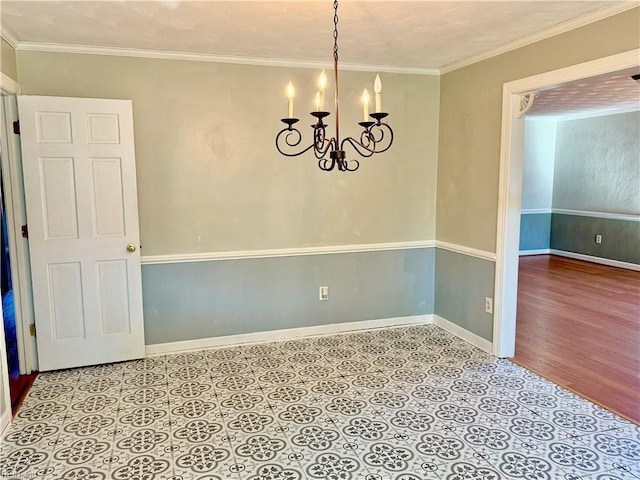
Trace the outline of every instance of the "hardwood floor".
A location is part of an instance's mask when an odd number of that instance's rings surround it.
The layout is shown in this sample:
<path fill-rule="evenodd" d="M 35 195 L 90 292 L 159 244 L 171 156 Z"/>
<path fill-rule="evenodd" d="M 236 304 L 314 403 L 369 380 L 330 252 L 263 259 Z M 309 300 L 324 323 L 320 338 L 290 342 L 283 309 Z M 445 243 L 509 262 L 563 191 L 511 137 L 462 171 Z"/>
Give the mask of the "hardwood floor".
<path fill-rule="evenodd" d="M 19 409 L 23 401 L 26 397 L 37 376 L 37 373 L 33 373 L 28 375 L 22 375 L 10 378 L 10 395 L 13 415 L 15 415 Z"/>
<path fill-rule="evenodd" d="M 516 362 L 614 412 L 640 424 L 640 272 L 622 269 L 554 256 L 542 255 L 520 257 L 516 337 Z"/>

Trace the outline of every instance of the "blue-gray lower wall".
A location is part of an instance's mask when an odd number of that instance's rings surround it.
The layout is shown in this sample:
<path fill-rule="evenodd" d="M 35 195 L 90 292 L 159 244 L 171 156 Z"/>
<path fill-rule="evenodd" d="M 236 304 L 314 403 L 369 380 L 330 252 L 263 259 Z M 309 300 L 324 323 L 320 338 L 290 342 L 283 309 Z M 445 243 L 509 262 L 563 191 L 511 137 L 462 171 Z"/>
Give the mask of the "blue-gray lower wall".
<path fill-rule="evenodd" d="M 550 248 L 554 249 L 636 264 L 640 264 L 640 222 L 620 219 L 614 219 L 553 213 L 551 224 L 551 237 Z M 596 244 L 595 238 L 597 234 L 602 235 L 602 244 Z"/>
<path fill-rule="evenodd" d="M 487 340 L 492 341 L 493 327 L 493 315 L 485 313 L 485 297 L 493 298 L 495 269 L 494 262 L 459 253 L 437 248 L 435 256 L 435 313 L 461 327 Z"/>
<path fill-rule="evenodd" d="M 519 247 L 520 251 L 541 250 L 545 250 L 550 248 L 551 227 L 551 213 L 529 213 L 521 215 L 520 232 L 520 242 Z"/>
<path fill-rule="evenodd" d="M 434 313 L 434 248 L 233 260 L 220 260 L 201 262 L 142 265 L 145 328 L 145 341 L 147 345 L 230 335 L 346 322 L 429 314 Z M 320 286 L 329 286 L 329 301 L 319 301 L 318 292 Z"/>

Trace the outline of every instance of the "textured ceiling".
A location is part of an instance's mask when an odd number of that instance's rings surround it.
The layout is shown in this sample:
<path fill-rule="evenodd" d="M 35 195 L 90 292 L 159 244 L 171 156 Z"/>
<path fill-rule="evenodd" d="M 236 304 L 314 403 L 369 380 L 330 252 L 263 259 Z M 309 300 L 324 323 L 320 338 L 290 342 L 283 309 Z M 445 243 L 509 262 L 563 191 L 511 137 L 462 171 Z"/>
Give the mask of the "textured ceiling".
<path fill-rule="evenodd" d="M 333 16 L 332 1 L 183 1 L 175 0 L 153 1 L 67 1 L 2 0 L 1 24 L 20 41 L 148 49 L 249 57 L 327 62 L 331 60 Z M 363 1 L 343 0 L 339 6 L 340 58 L 346 63 L 421 68 L 438 68 L 483 53 L 594 11 L 620 2 L 610 1 Z"/>
<path fill-rule="evenodd" d="M 4 31 L 10 33 L 19 44 L 18 48 L 37 48 L 46 44 L 121 48 L 190 53 L 280 61 L 331 63 L 333 39 L 333 13 L 331 0 L 250 1 L 120 0 L 60 1 L 0 0 L 0 22 Z M 545 0 L 463 1 L 368 1 L 342 0 L 339 9 L 339 40 L 341 65 L 426 69 L 441 69 L 491 52 L 604 8 L 638 6 L 638 1 Z M 623 75 L 577 82 L 539 94 L 529 115 L 562 116 L 621 108 L 639 108 L 638 84 Z"/>
<path fill-rule="evenodd" d="M 626 70 L 567 83 L 549 90 L 538 92 L 535 97 L 533 106 L 527 116 L 574 117 L 578 116 L 601 115 L 614 112 L 640 110 L 640 84 L 631 78 L 632 75 L 640 74 L 640 67 Z"/>

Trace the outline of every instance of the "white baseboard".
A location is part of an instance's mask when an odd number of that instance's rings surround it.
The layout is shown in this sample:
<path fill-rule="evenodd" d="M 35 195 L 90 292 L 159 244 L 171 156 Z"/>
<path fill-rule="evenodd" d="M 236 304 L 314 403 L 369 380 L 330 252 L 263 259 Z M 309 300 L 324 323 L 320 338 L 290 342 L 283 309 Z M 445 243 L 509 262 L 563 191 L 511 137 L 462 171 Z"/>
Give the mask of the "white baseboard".
<path fill-rule="evenodd" d="M 334 334 L 380 328 L 397 327 L 420 324 L 429 324 L 433 322 L 433 314 L 390 318 L 340 323 L 333 324 L 268 331 L 191 340 L 148 345 L 146 347 L 146 355 L 151 356 L 226 346 L 254 343 L 261 343 L 294 339 L 321 335 Z"/>
<path fill-rule="evenodd" d="M 473 345 L 488 353 L 493 355 L 493 346 L 492 342 L 481 337 L 465 329 L 442 317 L 434 314 L 433 317 L 433 323 L 438 326 Z"/>
<path fill-rule="evenodd" d="M 540 255 L 546 254 L 550 254 L 552 250 L 548 249 L 535 249 L 533 250 L 523 250 L 519 251 L 519 256 Z"/>
<path fill-rule="evenodd" d="M 551 249 L 549 254 L 580 260 L 621 268 L 637 271 L 640 271 L 640 264 L 637 264 L 598 257 L 566 251 Z"/>
<path fill-rule="evenodd" d="M 583 254 L 555 249 L 540 249 L 536 250 L 524 250 L 519 252 L 519 256 L 542 255 L 546 254 L 549 255 L 555 255 L 575 259 L 586 261 L 599 264 L 632 270 L 636 271 L 640 271 L 640 264 L 636 264 Z"/>

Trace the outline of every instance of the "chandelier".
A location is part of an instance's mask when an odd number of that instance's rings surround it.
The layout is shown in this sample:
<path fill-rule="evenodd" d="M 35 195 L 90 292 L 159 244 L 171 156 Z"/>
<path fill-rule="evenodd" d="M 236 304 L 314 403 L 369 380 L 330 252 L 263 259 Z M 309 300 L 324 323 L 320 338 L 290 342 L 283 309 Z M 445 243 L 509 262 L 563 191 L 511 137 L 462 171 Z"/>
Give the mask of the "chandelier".
<path fill-rule="evenodd" d="M 323 120 L 331 114 L 324 110 L 324 98 L 327 81 L 326 75 L 323 69 L 320 77 L 314 103 L 316 108 L 311 114 L 315 119 L 312 125 L 313 131 L 313 143 L 297 151 L 302 141 L 302 134 L 295 126 L 300 120 L 294 117 L 293 109 L 294 89 L 292 82 L 287 85 L 288 111 L 288 117 L 280 120 L 286 125 L 276 136 L 276 148 L 283 155 L 290 157 L 299 156 L 312 149 L 318 161 L 318 165 L 321 170 L 330 171 L 337 167 L 339 171 L 354 171 L 358 169 L 360 162 L 354 159 L 348 161 L 345 148 L 348 144 L 360 157 L 370 157 L 374 154 L 385 152 L 391 147 L 393 140 L 393 132 L 390 126 L 382 120 L 389 115 L 381 110 L 382 83 L 378 74 L 374 82 L 375 104 L 375 112 L 369 113 L 369 97 L 368 90 L 364 90 L 362 95 L 363 107 L 363 121 L 358 123 L 363 129 L 358 139 L 351 137 L 340 138 L 338 80 L 338 0 L 334 0 L 333 61 L 335 84 L 335 137 L 327 138 L 327 125 Z"/>

